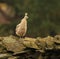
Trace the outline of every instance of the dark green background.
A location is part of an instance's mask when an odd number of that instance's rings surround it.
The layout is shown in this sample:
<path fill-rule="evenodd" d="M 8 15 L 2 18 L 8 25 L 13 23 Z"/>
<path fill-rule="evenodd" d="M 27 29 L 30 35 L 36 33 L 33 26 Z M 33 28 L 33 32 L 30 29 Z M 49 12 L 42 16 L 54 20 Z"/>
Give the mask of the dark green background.
<path fill-rule="evenodd" d="M 29 19 L 28 20 L 28 30 L 26 34 L 26 36 L 32 37 L 36 37 L 40 36 L 44 37 L 42 36 L 53 35 L 54 36 L 56 34 L 60 34 L 60 0 L 0 0 L 0 2 L 4 2 L 9 4 L 13 6 L 15 8 L 16 14 L 16 15 L 19 17 L 15 18 L 15 22 L 10 23 L 12 24 L 6 25 L 0 25 L 0 34 L 1 36 L 6 35 L 14 34 L 16 32 L 14 31 L 16 26 L 20 21 L 23 17 L 25 12 L 28 12 Z M 17 19 L 19 20 L 16 20 Z"/>

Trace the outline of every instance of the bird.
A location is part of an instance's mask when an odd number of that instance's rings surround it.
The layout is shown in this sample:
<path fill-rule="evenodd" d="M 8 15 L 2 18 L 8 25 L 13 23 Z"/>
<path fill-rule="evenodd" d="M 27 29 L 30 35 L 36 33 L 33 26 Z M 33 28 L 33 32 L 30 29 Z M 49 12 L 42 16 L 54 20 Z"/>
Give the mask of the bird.
<path fill-rule="evenodd" d="M 16 27 L 16 35 L 20 37 L 20 38 L 24 37 L 27 31 L 27 25 L 28 13 L 25 13 L 25 15 L 21 21 Z"/>

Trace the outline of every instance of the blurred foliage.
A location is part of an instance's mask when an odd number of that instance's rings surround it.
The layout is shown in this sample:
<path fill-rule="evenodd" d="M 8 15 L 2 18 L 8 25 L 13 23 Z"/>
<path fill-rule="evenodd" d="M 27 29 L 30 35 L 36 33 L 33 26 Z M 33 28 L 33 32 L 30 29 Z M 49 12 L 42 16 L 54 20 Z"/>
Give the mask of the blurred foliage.
<path fill-rule="evenodd" d="M 29 19 L 28 19 L 28 30 L 26 36 L 37 37 L 37 36 L 42 36 L 43 37 L 43 36 L 52 35 L 54 36 L 55 34 L 60 34 L 60 0 L 0 0 L 0 2 L 4 2 L 12 6 L 15 8 L 15 11 L 16 11 L 16 16 L 17 16 L 17 18 L 15 18 L 15 20 L 18 19 L 19 20 L 11 23 L 10 25 L 7 25 L 5 26 L 5 25 L 2 25 L 0 26 L 0 35 L 4 35 L 3 33 L 7 34 L 9 32 L 10 34 L 13 34 L 14 32 L 12 30 L 15 30 L 15 26 L 16 26 L 16 24 L 18 24 L 23 17 L 25 12 L 28 12 L 28 15 L 29 15 Z M 12 31 L 12 33 L 10 33 Z M 10 31 L 11 28 L 11 31 Z M 3 27 L 3 28 L 2 28 Z M 7 27 L 7 28 L 6 27 Z M 8 28 L 9 27 L 9 28 Z M 7 32 L 8 31 L 8 32 Z M 9 31 L 10 31 L 10 32 Z M 7 32 L 7 33 L 6 32 Z M 2 34 L 1 34 L 2 33 Z"/>

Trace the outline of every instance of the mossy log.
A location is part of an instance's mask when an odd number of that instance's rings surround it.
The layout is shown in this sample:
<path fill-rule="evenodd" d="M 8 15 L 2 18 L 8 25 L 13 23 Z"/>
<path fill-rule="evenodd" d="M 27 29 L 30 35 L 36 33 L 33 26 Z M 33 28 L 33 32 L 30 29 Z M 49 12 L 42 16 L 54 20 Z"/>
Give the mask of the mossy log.
<path fill-rule="evenodd" d="M 20 38 L 20 39 L 13 36 L 7 36 L 9 37 L 4 37 L 4 39 L 2 41 L 3 45 L 8 51 L 12 51 L 16 53 L 17 52 L 23 51 L 25 48 L 31 48 L 41 51 L 39 52 L 44 52 L 46 50 L 59 50 L 60 48 L 60 40 L 59 40 L 55 37 L 50 37 L 50 36 L 43 38 L 28 38 L 30 37 Z"/>
<path fill-rule="evenodd" d="M 13 52 L 12 55 L 13 56 L 12 59 L 14 56 L 18 56 L 19 58 L 25 57 L 25 58 L 31 58 L 32 59 L 32 57 L 31 56 L 33 56 L 34 57 L 34 59 L 36 58 L 37 55 L 39 56 L 40 55 L 41 56 L 42 59 L 44 58 L 47 59 L 51 55 L 51 58 L 53 58 L 53 55 L 56 56 L 56 53 L 58 53 L 57 55 L 59 56 L 60 54 L 58 52 L 60 51 L 60 39 L 59 36 L 52 37 L 48 36 L 44 38 L 41 38 L 39 37 L 39 38 L 29 38 L 29 37 L 25 37 L 25 38 L 18 38 L 14 36 L 7 36 L 7 37 L 3 37 L 3 40 L 1 36 L 0 41 L 2 43 L 0 44 L 3 48 L 5 48 L 3 49 L 5 52 L 3 52 L 1 51 L 1 53 L 6 53 L 6 52 L 9 53 L 9 50 L 10 52 Z M 25 54 L 27 53 L 27 57 L 25 57 Z M 33 55 L 36 55 L 36 56 L 33 56 Z M 37 59 L 41 57 L 38 57 Z M 30 55 L 29 57 L 28 55 Z M 42 56 L 44 56 L 43 58 Z M 30 54 L 33 54 L 33 55 Z M 52 52 L 54 52 L 52 53 Z M 21 55 L 21 57 L 20 56 Z M 5 49 L 5 50 L 4 49 Z M 23 55 L 23 56 L 22 56 Z M 46 57 L 47 56 L 47 57 Z"/>

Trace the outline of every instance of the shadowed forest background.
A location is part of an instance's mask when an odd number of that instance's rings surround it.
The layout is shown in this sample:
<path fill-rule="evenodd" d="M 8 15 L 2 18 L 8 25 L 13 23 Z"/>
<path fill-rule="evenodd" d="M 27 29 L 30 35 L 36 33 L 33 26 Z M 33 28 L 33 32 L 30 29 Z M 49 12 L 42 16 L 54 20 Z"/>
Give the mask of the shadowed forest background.
<path fill-rule="evenodd" d="M 15 20 L 11 21 L 11 23 L 9 24 L 0 24 L 0 36 L 12 35 L 10 34 L 15 35 L 15 28 L 16 26 L 21 20 L 24 16 L 24 13 L 27 12 L 29 17 L 28 22 L 28 30 L 26 34 L 26 36 L 32 37 L 36 37 L 40 36 L 43 37 L 48 35 L 52 35 L 53 36 L 57 34 L 60 34 L 60 0 L 0 0 L 0 2 L 2 2 L 7 3 L 7 4 L 12 6 L 13 7 L 15 11 L 15 15 L 13 19 Z"/>

